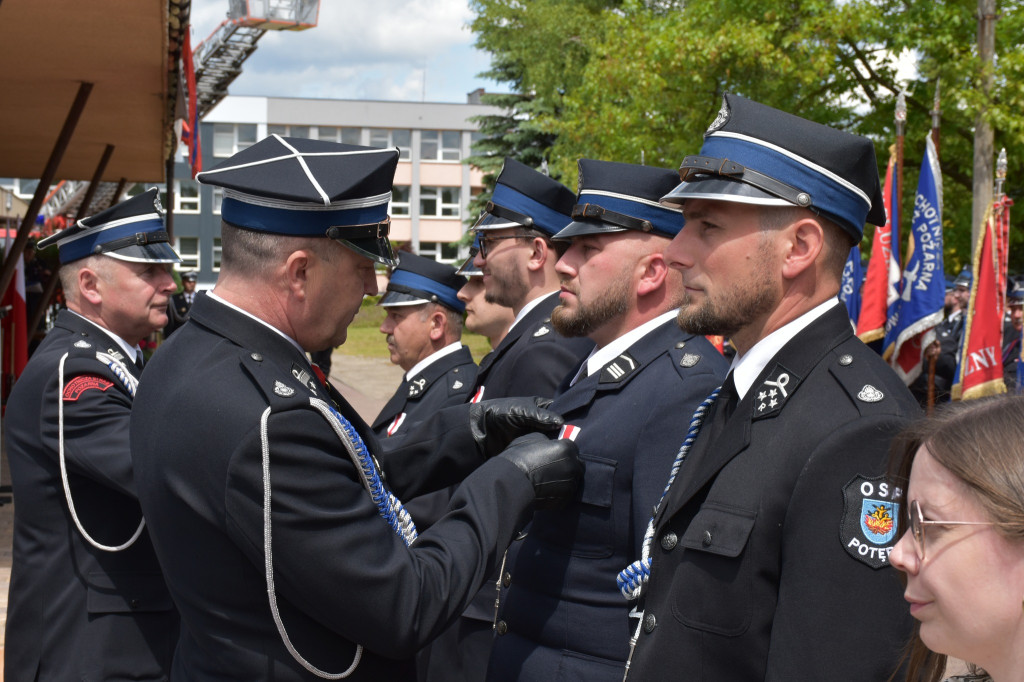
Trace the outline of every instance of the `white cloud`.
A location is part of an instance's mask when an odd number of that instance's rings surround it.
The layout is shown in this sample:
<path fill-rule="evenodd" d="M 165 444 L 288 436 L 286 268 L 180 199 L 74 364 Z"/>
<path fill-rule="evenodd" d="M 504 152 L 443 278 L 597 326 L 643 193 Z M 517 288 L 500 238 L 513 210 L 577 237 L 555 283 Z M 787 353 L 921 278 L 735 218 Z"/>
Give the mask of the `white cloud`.
<path fill-rule="evenodd" d="M 467 26 L 473 17 L 466 0 L 362 0 L 358 1 L 322 0 L 317 27 L 304 31 L 269 31 L 262 37 L 254 54 L 244 63 L 242 75 L 228 88 L 232 94 L 394 100 L 465 101 L 465 94 L 480 86 L 495 90 L 495 84 L 475 76 L 489 67 L 489 58 L 472 47 L 474 37 Z M 192 0 L 193 42 L 205 40 L 226 16 L 227 0 Z"/>

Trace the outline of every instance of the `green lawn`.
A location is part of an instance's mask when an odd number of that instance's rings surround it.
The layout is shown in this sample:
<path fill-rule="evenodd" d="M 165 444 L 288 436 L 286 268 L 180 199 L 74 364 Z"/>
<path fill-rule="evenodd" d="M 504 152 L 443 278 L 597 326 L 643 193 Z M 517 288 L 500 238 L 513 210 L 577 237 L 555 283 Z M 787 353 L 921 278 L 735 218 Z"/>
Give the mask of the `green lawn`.
<path fill-rule="evenodd" d="M 384 335 L 380 333 L 379 328 L 385 316 L 384 310 L 376 305 L 378 298 L 364 298 L 361 309 L 348 329 L 347 341 L 335 352 L 355 356 L 388 358 L 388 354 Z M 462 343 L 469 346 L 475 361 L 479 362 L 490 349 L 489 343 L 485 337 L 464 331 Z"/>

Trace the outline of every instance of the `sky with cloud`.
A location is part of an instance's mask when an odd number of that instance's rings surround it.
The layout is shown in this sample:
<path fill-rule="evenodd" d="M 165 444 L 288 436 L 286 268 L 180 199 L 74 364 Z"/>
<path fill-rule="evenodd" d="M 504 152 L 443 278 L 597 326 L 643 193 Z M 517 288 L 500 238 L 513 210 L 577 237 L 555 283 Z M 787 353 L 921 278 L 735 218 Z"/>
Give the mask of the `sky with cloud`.
<path fill-rule="evenodd" d="M 491 92 L 504 90 L 496 83 L 476 76 L 490 67 L 489 55 L 473 48 L 474 36 L 467 26 L 473 17 L 466 0 L 321 0 L 317 27 L 303 31 L 269 31 L 260 39 L 257 49 L 244 64 L 242 73 L 228 89 L 234 95 L 445 102 L 466 102 L 466 94 L 482 86 Z M 192 47 L 207 39 L 226 17 L 229 0 L 191 0 Z"/>

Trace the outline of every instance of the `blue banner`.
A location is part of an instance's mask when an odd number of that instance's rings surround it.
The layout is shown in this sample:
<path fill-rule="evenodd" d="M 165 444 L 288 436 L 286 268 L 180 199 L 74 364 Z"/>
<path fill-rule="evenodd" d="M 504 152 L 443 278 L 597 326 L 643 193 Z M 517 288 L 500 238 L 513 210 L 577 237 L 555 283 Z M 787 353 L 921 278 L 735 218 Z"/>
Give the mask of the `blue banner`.
<path fill-rule="evenodd" d="M 843 271 L 839 298 L 846 306 L 850 320 L 855 330 L 860 314 L 862 300 L 861 291 L 863 276 L 863 272 L 860 249 L 859 245 L 852 247 Z"/>
<path fill-rule="evenodd" d="M 926 150 L 921 170 L 915 202 L 907 256 L 904 265 L 901 294 L 887 326 L 885 349 L 891 349 L 890 363 L 908 385 L 922 372 L 922 351 L 934 338 L 934 328 L 943 318 L 943 306 L 945 295 L 945 281 L 943 260 L 942 205 L 942 178 L 933 141 L 930 135 L 926 139 Z"/>

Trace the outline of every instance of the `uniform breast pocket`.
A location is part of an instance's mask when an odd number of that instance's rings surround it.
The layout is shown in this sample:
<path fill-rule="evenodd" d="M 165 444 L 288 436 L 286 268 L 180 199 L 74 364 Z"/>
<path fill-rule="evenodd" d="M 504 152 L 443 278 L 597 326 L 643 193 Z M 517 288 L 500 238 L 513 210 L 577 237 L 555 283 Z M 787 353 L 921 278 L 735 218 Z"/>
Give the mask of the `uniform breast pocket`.
<path fill-rule="evenodd" d="M 726 636 L 736 636 L 742 634 L 750 624 L 751 613 L 754 608 L 751 581 L 752 561 L 745 549 L 755 522 L 756 513 L 749 511 L 706 504 L 693 519 L 683 534 L 680 543 L 684 549 L 680 565 L 673 577 L 672 593 L 674 598 L 672 610 L 676 619 L 687 626 Z"/>
<path fill-rule="evenodd" d="M 555 512 L 539 512 L 535 517 L 531 532 L 545 545 L 581 558 L 600 558 L 610 556 L 613 552 L 617 536 L 622 534 L 616 528 L 614 498 L 616 461 L 604 458 L 581 454 L 580 458 L 584 468 L 583 483 L 577 501 L 563 509 Z M 619 510 L 620 514 L 629 514 L 629 508 Z"/>

